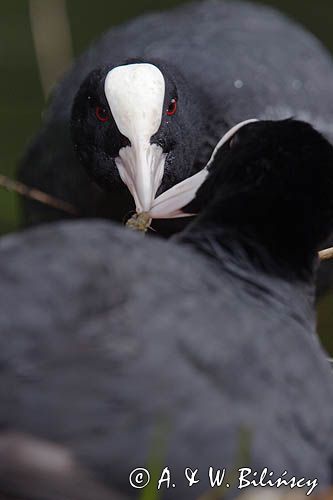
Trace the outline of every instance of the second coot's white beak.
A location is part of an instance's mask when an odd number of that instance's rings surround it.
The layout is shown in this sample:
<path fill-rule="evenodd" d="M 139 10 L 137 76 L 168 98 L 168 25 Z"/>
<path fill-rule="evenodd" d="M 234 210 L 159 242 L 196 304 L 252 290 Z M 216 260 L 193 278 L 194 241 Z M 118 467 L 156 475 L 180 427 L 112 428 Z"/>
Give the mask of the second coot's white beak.
<path fill-rule="evenodd" d="M 195 198 L 197 190 L 204 182 L 209 172 L 209 168 L 212 164 L 219 149 L 231 139 L 240 129 L 249 124 L 258 121 L 257 119 L 248 119 L 237 124 L 230 129 L 221 139 L 216 146 L 207 164 L 202 170 L 190 177 L 175 185 L 157 197 L 153 202 L 152 208 L 149 212 L 151 219 L 166 219 L 190 216 L 196 214 L 190 214 L 183 212 L 182 208 L 191 202 Z"/>

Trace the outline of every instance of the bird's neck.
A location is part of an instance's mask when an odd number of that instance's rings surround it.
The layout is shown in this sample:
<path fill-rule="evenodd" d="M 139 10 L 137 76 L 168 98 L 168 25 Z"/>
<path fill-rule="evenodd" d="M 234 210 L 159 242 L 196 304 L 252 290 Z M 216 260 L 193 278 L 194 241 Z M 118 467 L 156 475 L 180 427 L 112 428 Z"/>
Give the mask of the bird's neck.
<path fill-rule="evenodd" d="M 307 323 L 307 331 L 314 333 L 316 320 L 315 315 L 315 285 L 313 268 L 293 268 L 290 263 L 286 264 L 261 245 L 252 242 L 236 230 L 231 228 L 217 228 L 213 226 L 204 229 L 197 226 L 194 231 L 191 227 L 176 238 L 183 244 L 189 244 L 210 259 L 211 264 L 217 277 L 221 274 L 221 278 L 227 287 L 230 282 L 234 282 L 239 289 L 239 298 L 244 297 L 244 292 L 247 297 L 260 303 L 266 308 L 271 304 L 280 308 L 295 321 L 303 325 Z"/>
<path fill-rule="evenodd" d="M 212 256 L 216 258 L 226 252 L 232 255 L 238 256 L 242 265 L 247 265 L 267 274 L 274 275 L 291 281 L 300 280 L 304 282 L 313 283 L 318 260 L 317 253 L 310 245 L 307 230 L 303 221 L 297 220 L 302 214 L 278 213 L 272 211 L 268 214 L 260 208 L 257 212 L 247 213 L 245 206 L 240 212 L 236 199 L 234 205 L 229 199 L 224 208 L 220 206 L 218 210 L 205 211 L 180 235 L 181 239 L 209 253 L 207 249 L 211 249 Z"/>

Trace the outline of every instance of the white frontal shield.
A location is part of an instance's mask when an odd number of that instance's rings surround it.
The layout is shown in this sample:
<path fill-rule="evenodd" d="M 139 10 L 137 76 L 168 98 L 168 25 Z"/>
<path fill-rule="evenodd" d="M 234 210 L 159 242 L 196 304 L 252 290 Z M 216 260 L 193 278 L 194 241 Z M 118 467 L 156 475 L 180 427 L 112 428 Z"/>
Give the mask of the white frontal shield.
<path fill-rule="evenodd" d="M 149 212 L 163 176 L 166 156 L 160 146 L 151 143 L 151 138 L 158 130 L 161 124 L 165 92 L 165 80 L 160 70 L 152 64 L 139 63 L 115 67 L 109 72 L 105 81 L 105 94 L 115 121 L 120 132 L 129 139 L 131 145 L 120 149 L 119 155 L 115 160 L 121 178 L 128 187 L 135 201 L 137 212 Z"/>

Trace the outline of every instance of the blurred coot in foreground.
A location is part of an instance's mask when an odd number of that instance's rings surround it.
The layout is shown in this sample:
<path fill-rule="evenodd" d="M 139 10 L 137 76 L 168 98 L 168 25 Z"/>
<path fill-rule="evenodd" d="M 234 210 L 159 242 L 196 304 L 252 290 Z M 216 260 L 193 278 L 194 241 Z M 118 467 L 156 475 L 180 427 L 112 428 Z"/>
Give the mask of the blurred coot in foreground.
<path fill-rule="evenodd" d="M 207 468 L 251 466 L 254 472 L 268 467 L 276 480 L 286 469 L 288 477 L 317 479 L 323 489 L 332 479 L 333 385 L 331 370 L 315 333 L 313 294 L 318 245 L 326 238 L 333 221 L 333 147 L 308 124 L 296 121 L 254 123 L 243 127 L 217 154 L 209 176 L 198 192 L 192 206 L 208 205 L 176 242 L 145 238 L 105 221 L 84 221 L 53 224 L 0 239 L 0 300 L 3 308 L 0 320 L 0 421 L 3 429 L 26 433 L 63 445 L 101 481 L 134 498 L 137 494 L 127 479 L 133 468 L 148 466 L 158 446 L 160 464 L 169 467 L 176 489 L 163 490 L 163 498 L 189 500 L 209 490 Z M 200 482 L 190 489 L 183 472 L 186 467 L 199 468 Z"/>
<path fill-rule="evenodd" d="M 1 500 L 92 500 L 128 500 L 128 497 L 106 487 L 95 479 L 92 473 L 81 466 L 68 450 L 60 446 L 45 440 L 37 439 L 29 434 L 10 432 L 1 432 L 0 437 L 0 479 L 1 491 L 0 496 Z"/>

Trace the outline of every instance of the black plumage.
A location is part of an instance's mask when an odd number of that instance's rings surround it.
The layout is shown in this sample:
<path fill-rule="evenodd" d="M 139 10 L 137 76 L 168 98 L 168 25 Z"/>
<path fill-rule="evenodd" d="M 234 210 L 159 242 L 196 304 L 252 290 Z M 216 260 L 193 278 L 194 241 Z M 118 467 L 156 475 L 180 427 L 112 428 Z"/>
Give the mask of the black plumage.
<path fill-rule="evenodd" d="M 262 262 L 267 272 L 276 271 L 271 258 L 273 254 L 275 264 L 281 262 L 283 269 L 291 275 L 299 276 L 313 271 L 313 259 L 320 247 L 331 232 L 333 199 L 331 201 L 332 179 L 330 172 L 332 146 L 324 137 L 313 132 L 308 123 L 291 120 L 268 121 L 257 122 L 240 129 L 230 142 L 218 150 L 211 168 L 211 175 L 198 191 L 195 199 L 183 210 L 192 213 L 200 212 L 198 219 L 189 229 L 190 239 L 193 239 L 193 228 L 199 228 L 199 241 L 201 228 L 212 226 L 215 234 L 217 226 L 222 228 L 221 238 L 223 243 L 230 238 L 228 232 L 233 240 L 241 239 L 244 247 L 258 255 L 263 247 L 268 260 L 267 265 Z"/>
<path fill-rule="evenodd" d="M 289 477 L 317 478 L 322 488 L 332 483 L 333 382 L 330 366 L 315 334 L 313 295 L 317 248 L 328 233 L 333 220 L 332 186 L 333 178 L 333 147 L 319 134 L 302 122 L 254 123 L 243 128 L 217 156 L 209 176 L 193 203 L 199 205 L 209 196 L 209 205 L 175 242 L 146 238 L 104 221 L 57 223 L 3 238 L 0 242 L 0 299 L 3 311 L 0 320 L 0 420 L 2 427 L 30 433 L 65 445 L 84 466 L 91 468 L 101 480 L 136 497 L 128 482 L 130 470 L 148 464 L 158 445 L 162 466 L 169 466 L 175 487 L 163 491 L 163 498 L 193 499 L 209 489 L 207 469 L 248 465 L 260 472 L 265 466 L 275 472 L 275 479 L 286 469 Z M 200 483 L 190 489 L 184 475 L 185 467 L 199 468 Z M 237 463 L 237 451 L 242 444 L 244 453 Z M 258 224 L 252 222 L 259 210 L 261 215 Z M 244 434 L 251 438 L 244 448 Z M 299 243 L 297 250 L 288 238 Z"/>
<path fill-rule="evenodd" d="M 120 132 L 110 110 L 105 93 L 105 80 L 109 72 L 115 64 L 108 64 L 104 68 L 94 71 L 84 80 L 75 97 L 71 115 L 71 135 L 75 150 L 82 164 L 86 169 L 92 179 L 105 191 L 109 193 L 111 204 L 116 205 L 115 212 L 120 213 L 123 220 L 135 207 L 132 200 L 128 200 L 128 189 L 121 179 L 114 160 L 119 154 L 120 149 L 131 145 L 129 139 Z M 149 63 L 159 68 L 163 75 L 165 83 L 165 91 L 162 120 L 157 132 L 151 137 L 150 142 L 160 146 L 167 157 L 162 182 L 158 190 L 157 195 L 181 181 L 203 167 L 204 163 L 198 163 L 198 157 L 203 153 L 200 149 L 202 137 L 208 122 L 207 117 L 207 109 L 201 99 L 201 94 L 191 82 L 187 82 L 177 68 L 157 60 L 149 60 Z M 168 116 L 168 107 L 174 99 L 178 103 L 176 116 Z M 96 119 L 96 113 L 100 110 L 105 113 L 105 121 Z M 128 64 L 141 64 L 146 61 L 140 59 L 131 59 Z M 144 104 L 139 101 L 134 104 L 145 112 Z M 116 192 L 116 198 L 113 202 L 113 196 Z"/>
<path fill-rule="evenodd" d="M 234 124 L 247 118 L 278 119 L 294 116 L 310 121 L 331 138 L 333 108 L 331 95 L 332 59 L 316 39 L 294 23 L 270 8 L 240 1 L 230 2 L 215 0 L 208 0 L 183 6 L 168 12 L 148 14 L 126 24 L 112 29 L 91 46 L 77 61 L 56 89 L 40 132 L 27 152 L 18 177 L 29 185 L 36 186 L 77 206 L 82 216 L 100 216 L 122 221 L 134 206 L 127 189 L 118 183 L 112 187 L 109 181 L 117 177 L 117 172 L 110 164 L 110 172 L 106 172 L 101 161 L 100 168 L 91 161 L 89 174 L 108 190 L 99 189 L 88 177 L 76 158 L 70 136 L 69 124 L 73 101 L 83 81 L 91 71 L 101 68 L 116 66 L 132 58 L 139 58 L 144 61 L 158 61 L 183 92 L 182 101 L 188 100 L 188 112 L 179 129 L 172 137 L 176 145 L 181 143 L 180 151 L 170 151 L 170 165 L 161 186 L 161 190 L 206 164 L 214 146 L 225 131 Z M 65 215 L 27 200 L 24 204 L 25 222 L 32 223 L 60 218 Z M 168 227 L 159 226 L 159 233 L 169 233 L 179 229 L 179 222 L 174 228 L 169 221 Z M 184 106 L 180 100 L 179 110 Z"/>

